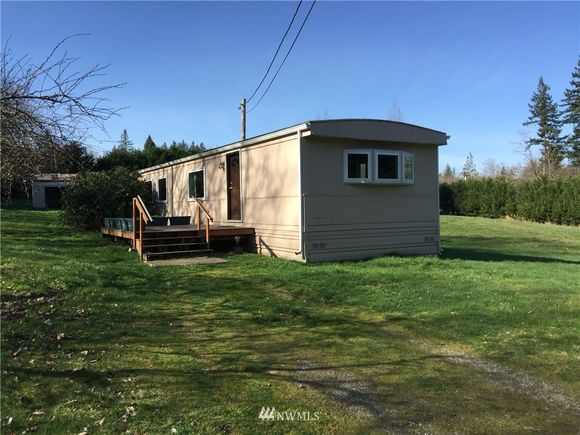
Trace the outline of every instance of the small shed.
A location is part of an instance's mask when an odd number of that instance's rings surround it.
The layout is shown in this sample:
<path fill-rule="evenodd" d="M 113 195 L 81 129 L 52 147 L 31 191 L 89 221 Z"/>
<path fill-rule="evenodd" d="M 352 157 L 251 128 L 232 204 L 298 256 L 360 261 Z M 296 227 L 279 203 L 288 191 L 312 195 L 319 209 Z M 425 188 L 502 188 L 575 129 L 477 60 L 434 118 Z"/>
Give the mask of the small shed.
<path fill-rule="evenodd" d="M 55 208 L 61 208 L 62 191 L 70 181 L 74 174 L 63 174 L 51 173 L 49 174 L 41 174 L 34 177 L 32 185 L 32 193 L 33 207 L 38 209 Z"/>

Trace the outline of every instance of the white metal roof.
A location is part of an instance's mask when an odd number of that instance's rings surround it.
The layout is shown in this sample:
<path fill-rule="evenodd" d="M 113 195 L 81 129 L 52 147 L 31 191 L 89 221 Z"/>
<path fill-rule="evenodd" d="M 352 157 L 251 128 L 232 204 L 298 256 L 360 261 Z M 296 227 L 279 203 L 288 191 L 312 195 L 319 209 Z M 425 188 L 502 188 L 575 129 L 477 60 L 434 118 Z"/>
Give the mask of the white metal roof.
<path fill-rule="evenodd" d="M 372 119 L 335 119 L 331 120 L 317 120 L 309 121 L 253 137 L 214 148 L 197 154 L 139 170 L 140 174 L 209 156 L 231 150 L 249 146 L 273 139 L 293 134 L 300 130 L 304 135 L 378 141 L 414 143 L 430 145 L 446 145 L 448 136 L 443 132 L 411 124 L 395 121 Z"/>

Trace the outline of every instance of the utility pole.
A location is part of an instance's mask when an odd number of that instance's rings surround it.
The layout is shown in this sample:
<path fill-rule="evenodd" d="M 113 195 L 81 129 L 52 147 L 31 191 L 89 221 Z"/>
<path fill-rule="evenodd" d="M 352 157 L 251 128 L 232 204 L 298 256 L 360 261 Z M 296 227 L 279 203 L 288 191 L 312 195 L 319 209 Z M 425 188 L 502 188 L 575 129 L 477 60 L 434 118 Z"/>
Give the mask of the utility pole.
<path fill-rule="evenodd" d="M 240 105 L 241 113 L 241 139 L 243 142 L 246 138 L 246 98 L 243 98 L 241 102 L 241 107 Z"/>

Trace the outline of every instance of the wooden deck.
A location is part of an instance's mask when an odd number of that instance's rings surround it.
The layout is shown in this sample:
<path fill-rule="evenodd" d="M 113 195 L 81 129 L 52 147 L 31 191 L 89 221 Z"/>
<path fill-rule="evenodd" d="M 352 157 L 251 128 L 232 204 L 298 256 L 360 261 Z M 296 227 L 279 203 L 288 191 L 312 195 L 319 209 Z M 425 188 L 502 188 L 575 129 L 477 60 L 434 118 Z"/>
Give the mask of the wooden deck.
<path fill-rule="evenodd" d="M 138 253 L 140 258 L 145 260 L 183 256 L 191 257 L 211 254 L 213 250 L 213 242 L 220 246 L 234 242 L 238 250 L 242 238 L 248 239 L 255 235 L 255 228 L 236 226 L 212 225 L 214 219 L 203 203 L 198 198 L 194 198 L 197 203 L 196 225 L 153 225 L 156 221 L 147 208 L 142 198 L 138 195 L 132 199 L 132 222 L 133 230 L 114 229 L 106 227 L 101 227 L 101 233 L 105 236 L 111 236 L 131 241 L 131 249 L 135 249 Z M 131 226 L 127 219 L 122 220 L 116 220 L 116 225 L 122 225 Z"/>
<path fill-rule="evenodd" d="M 255 228 L 234 226 L 220 226 L 210 225 L 210 237 L 231 237 L 251 235 L 255 235 Z M 143 233 L 154 232 L 169 233 L 173 232 L 198 231 L 197 225 L 172 225 L 168 226 L 146 226 Z M 206 231 L 203 226 L 201 231 Z"/>
<path fill-rule="evenodd" d="M 231 238 L 241 236 L 250 236 L 255 234 L 255 229 L 250 227 L 228 226 L 210 226 L 210 238 Z M 170 226 L 146 226 L 144 229 L 144 236 L 148 233 L 179 233 L 189 231 L 198 231 L 197 225 L 172 225 Z M 101 228 L 101 234 L 126 239 L 132 239 L 133 235 L 132 231 L 102 227 Z M 202 232 L 206 230 L 203 227 Z"/>
<path fill-rule="evenodd" d="M 101 227 L 101 233 L 104 235 L 118 237 L 116 238 L 132 239 L 132 231 L 125 230 L 113 228 Z"/>

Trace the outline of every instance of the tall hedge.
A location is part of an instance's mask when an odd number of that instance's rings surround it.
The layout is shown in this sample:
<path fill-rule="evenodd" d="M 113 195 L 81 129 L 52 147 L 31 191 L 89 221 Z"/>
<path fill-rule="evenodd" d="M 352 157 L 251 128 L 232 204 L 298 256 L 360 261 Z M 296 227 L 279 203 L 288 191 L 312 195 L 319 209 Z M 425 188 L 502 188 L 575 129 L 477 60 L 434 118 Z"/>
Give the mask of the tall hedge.
<path fill-rule="evenodd" d="M 132 212 L 132 198 L 137 195 L 141 195 L 146 202 L 150 202 L 150 193 L 146 184 L 138 178 L 138 174 L 130 172 L 122 167 L 110 171 L 82 173 L 74 177 L 63 192 L 63 204 L 61 214 L 63 221 L 67 224 L 79 229 L 98 229 L 104 217 L 130 217 Z"/>
<path fill-rule="evenodd" d="M 498 178 L 491 178 L 463 180 L 452 183 L 441 183 L 440 188 L 440 204 L 441 212 L 445 214 L 456 214 L 472 216 L 496 217 L 509 216 L 539 222 L 550 222 L 559 224 L 574 225 L 580 225 L 580 176 L 557 179 L 539 178 L 527 181 L 516 181 Z"/>

